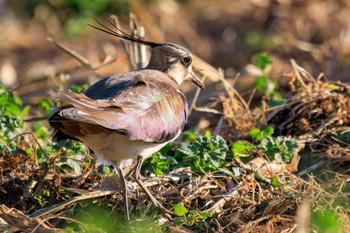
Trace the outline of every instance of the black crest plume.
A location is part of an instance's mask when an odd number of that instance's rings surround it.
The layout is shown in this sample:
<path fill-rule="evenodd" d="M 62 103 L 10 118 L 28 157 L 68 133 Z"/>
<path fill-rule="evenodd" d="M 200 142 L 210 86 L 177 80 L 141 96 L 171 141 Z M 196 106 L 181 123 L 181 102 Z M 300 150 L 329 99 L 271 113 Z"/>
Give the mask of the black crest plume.
<path fill-rule="evenodd" d="M 102 27 L 99 27 L 89 24 L 88 25 L 98 30 L 117 37 L 120 38 L 130 41 L 146 45 L 152 47 L 156 47 L 162 45 L 162 43 L 158 43 L 144 40 L 137 38 L 134 37 L 124 32 L 124 31 L 117 27 L 116 23 L 112 21 L 112 20 L 108 18 L 107 20 L 110 25 L 112 28 L 109 27 L 105 25 L 95 18 L 93 19 Z"/>

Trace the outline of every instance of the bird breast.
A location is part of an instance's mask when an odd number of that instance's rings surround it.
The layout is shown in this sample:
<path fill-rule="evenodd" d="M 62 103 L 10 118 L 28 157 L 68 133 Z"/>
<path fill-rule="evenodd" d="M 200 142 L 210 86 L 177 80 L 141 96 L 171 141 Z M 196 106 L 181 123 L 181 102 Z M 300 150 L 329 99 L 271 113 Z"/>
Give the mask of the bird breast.
<path fill-rule="evenodd" d="M 96 134 L 87 134 L 83 137 L 79 139 L 85 142 L 95 153 L 98 157 L 103 159 L 107 161 L 116 162 L 129 159 L 134 159 L 140 156 L 147 158 L 151 156 L 154 153 L 158 151 L 170 141 L 159 143 L 150 143 L 138 140 L 134 141 L 129 140 L 126 136 L 117 133 L 111 132 L 110 133 Z M 179 129 L 178 136 L 179 135 L 181 131 Z"/>

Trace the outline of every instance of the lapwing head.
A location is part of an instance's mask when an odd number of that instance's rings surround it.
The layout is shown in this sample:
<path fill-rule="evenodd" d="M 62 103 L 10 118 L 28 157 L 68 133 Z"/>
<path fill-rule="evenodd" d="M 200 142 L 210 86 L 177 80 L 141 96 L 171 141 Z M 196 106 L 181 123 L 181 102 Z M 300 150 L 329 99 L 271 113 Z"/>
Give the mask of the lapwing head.
<path fill-rule="evenodd" d="M 206 89 L 203 83 L 193 71 L 192 68 L 192 56 L 189 50 L 184 47 L 174 43 L 164 42 L 166 43 L 160 43 L 148 41 L 142 39 L 136 38 L 126 33 L 116 26 L 114 22 L 109 19 L 107 19 L 112 28 L 106 26 L 97 20 L 96 21 L 102 28 L 97 27 L 93 25 L 89 25 L 92 27 L 99 30 L 114 36 L 130 41 L 146 45 L 150 47 L 150 53 L 151 51 L 150 59 L 148 65 L 144 68 L 157 70 L 161 71 L 165 73 L 179 85 L 181 85 L 184 81 L 189 80 L 202 89 Z"/>

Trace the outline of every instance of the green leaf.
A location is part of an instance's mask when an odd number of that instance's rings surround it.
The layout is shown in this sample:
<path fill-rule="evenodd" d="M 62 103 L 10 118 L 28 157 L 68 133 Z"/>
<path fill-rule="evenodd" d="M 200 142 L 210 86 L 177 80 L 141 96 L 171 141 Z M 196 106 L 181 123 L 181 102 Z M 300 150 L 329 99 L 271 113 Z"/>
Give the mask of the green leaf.
<path fill-rule="evenodd" d="M 165 156 L 164 156 L 160 153 L 155 153 L 148 159 L 143 163 L 143 168 L 150 170 L 150 171 L 158 176 L 160 176 L 164 175 L 164 172 L 168 170 L 170 165 L 174 164 L 174 162 L 173 158 Z"/>
<path fill-rule="evenodd" d="M 191 143 L 193 142 L 199 137 L 198 132 L 194 131 L 189 131 L 185 133 L 184 132 L 182 139 L 183 142 Z"/>
<path fill-rule="evenodd" d="M 200 211 L 196 213 L 198 214 L 200 218 L 205 219 L 209 218 L 213 216 L 213 214 L 207 212 L 203 212 Z"/>
<path fill-rule="evenodd" d="M 283 98 L 281 94 L 278 92 L 275 91 L 271 92 L 269 97 L 273 100 L 281 100 Z M 278 85 L 277 81 L 276 83 L 274 79 L 273 82 L 275 82 L 275 90 L 277 89 L 279 85 Z"/>
<path fill-rule="evenodd" d="M 87 84 L 84 84 L 80 86 L 74 85 L 72 85 L 70 89 L 72 92 L 80 93 L 86 91 L 89 87 L 91 85 Z"/>
<path fill-rule="evenodd" d="M 175 219 L 174 224 L 179 227 L 182 227 L 185 223 L 183 219 Z"/>
<path fill-rule="evenodd" d="M 265 76 L 260 76 L 256 79 L 255 86 L 255 87 L 257 90 L 259 92 L 266 95 L 266 96 L 270 97 L 271 93 L 272 93 L 278 88 L 278 84 L 276 81 L 269 78 Z"/>
<path fill-rule="evenodd" d="M 348 131 L 338 131 L 336 132 L 337 136 L 336 137 L 340 140 L 347 143 L 350 143 L 350 130 L 346 130 Z"/>
<path fill-rule="evenodd" d="M 171 142 L 167 144 L 162 148 L 161 148 L 159 152 L 163 155 L 168 155 L 169 153 L 173 154 L 174 146 L 175 146 L 173 142 Z"/>
<path fill-rule="evenodd" d="M 268 126 L 266 127 L 262 130 L 262 131 L 257 128 L 255 128 L 251 129 L 249 133 L 252 138 L 260 141 L 261 140 L 265 137 L 270 136 L 272 136 L 274 132 L 274 128 L 270 127 L 272 126 Z"/>
<path fill-rule="evenodd" d="M 208 130 L 207 130 L 204 135 L 204 137 L 209 138 L 211 137 L 211 132 Z"/>
<path fill-rule="evenodd" d="M 24 119 L 28 114 L 30 109 L 30 107 L 31 106 L 27 105 L 22 109 L 21 114 L 20 116 L 22 116 L 20 117 Z"/>
<path fill-rule="evenodd" d="M 249 135 L 254 139 L 259 140 L 263 139 L 261 137 L 261 133 L 260 129 L 256 128 L 254 128 L 250 130 Z"/>
<path fill-rule="evenodd" d="M 206 212 L 196 211 L 190 210 L 186 215 L 186 217 L 182 219 L 178 222 L 176 224 L 180 226 L 185 225 L 190 227 L 196 224 L 196 226 L 202 226 L 206 224 L 204 220 L 213 216 L 211 213 Z"/>
<path fill-rule="evenodd" d="M 50 134 L 47 128 L 42 126 L 41 122 L 36 122 L 33 127 L 35 135 L 39 138 L 43 138 L 41 139 L 47 138 Z"/>
<path fill-rule="evenodd" d="M 195 157 L 195 156 L 194 152 L 190 149 L 188 145 L 184 145 L 176 149 L 175 157 L 178 159 L 183 158 L 187 156 L 190 157 Z"/>
<path fill-rule="evenodd" d="M 45 162 L 45 155 L 43 151 L 44 150 L 38 149 L 36 151 L 37 159 L 40 164 L 44 162 Z M 46 149 L 45 151 L 47 152 Z"/>
<path fill-rule="evenodd" d="M 25 151 L 28 155 L 33 155 L 33 148 L 26 148 Z"/>
<path fill-rule="evenodd" d="M 268 178 L 266 178 L 259 170 L 254 173 L 254 177 L 257 181 L 265 183 L 269 183 L 270 182 Z"/>
<path fill-rule="evenodd" d="M 174 206 L 174 213 L 175 215 L 180 217 L 186 215 L 184 214 L 188 213 L 188 209 L 182 205 L 181 204 L 177 204 L 175 205 Z"/>
<path fill-rule="evenodd" d="M 271 107 L 274 107 L 279 106 L 285 104 L 286 100 L 284 99 L 274 99 L 276 100 L 271 100 L 267 101 L 267 105 Z"/>
<path fill-rule="evenodd" d="M 280 137 L 274 138 L 270 136 L 263 138 L 259 146 L 259 148 L 263 149 L 265 154 L 266 154 L 271 161 L 276 160 L 278 160 L 283 163 L 289 163 L 293 157 L 293 155 L 297 154 L 299 150 L 300 150 L 298 141 L 294 139 L 286 137 Z"/>
<path fill-rule="evenodd" d="M 203 136 L 199 136 L 192 144 L 182 144 L 180 148 L 177 149 L 174 156 L 180 165 L 185 166 L 191 166 L 191 169 L 197 172 L 217 171 L 220 168 L 225 166 L 226 160 L 225 161 L 228 150 L 228 147 L 225 140 L 219 136 L 213 136 L 207 137 Z"/>
<path fill-rule="evenodd" d="M 106 175 L 111 174 L 112 174 L 113 170 L 113 169 L 110 168 L 110 166 L 103 164 L 102 166 L 102 170 L 103 174 L 108 174 Z"/>
<path fill-rule="evenodd" d="M 342 232 L 342 225 L 340 219 L 340 217 L 334 210 L 328 209 L 324 210 L 320 210 L 313 213 L 312 214 L 312 225 L 315 226 L 318 231 L 316 232 L 330 232 Z"/>
<path fill-rule="evenodd" d="M 264 128 L 262 132 L 263 133 L 263 137 L 270 136 L 272 136 L 274 133 L 274 128 L 270 126 L 268 126 Z"/>
<path fill-rule="evenodd" d="M 260 53 L 255 56 L 256 63 L 256 67 L 262 70 L 263 70 L 269 65 L 272 63 L 272 59 L 270 55 L 268 53 L 264 52 Z"/>
<path fill-rule="evenodd" d="M 271 181 L 271 185 L 274 187 L 280 187 L 284 185 L 285 184 L 281 181 L 280 181 L 278 177 L 274 176 L 275 177 L 272 177 Z"/>
<path fill-rule="evenodd" d="M 34 198 L 39 204 L 42 208 L 44 208 L 47 202 L 48 201 L 45 201 L 43 197 L 39 195 L 35 196 L 34 197 Z"/>
<path fill-rule="evenodd" d="M 54 106 L 53 101 L 46 98 L 45 99 L 41 99 L 39 102 L 39 106 L 44 109 L 44 110 L 47 115 L 51 115 L 51 108 L 52 110 Z"/>
<path fill-rule="evenodd" d="M 74 227 L 72 227 L 66 226 L 68 227 L 64 227 L 64 230 L 67 232 L 74 232 L 75 231 Z"/>
<path fill-rule="evenodd" d="M 275 154 L 279 152 L 279 149 L 276 142 L 275 138 L 271 137 L 267 137 L 263 138 L 260 144 L 260 146 L 264 151 L 265 153 L 271 161 L 275 160 Z"/>
<path fill-rule="evenodd" d="M 236 141 L 231 145 L 231 149 L 234 154 L 240 154 L 238 155 L 244 154 L 248 154 L 253 150 L 255 149 L 255 146 L 254 146 L 248 142 L 242 141 Z"/>
<path fill-rule="evenodd" d="M 8 101 L 6 106 L 5 109 L 5 113 L 11 116 L 19 116 L 21 113 L 21 105 L 18 105 L 16 102 L 12 102 Z"/>
<path fill-rule="evenodd" d="M 75 174 L 80 175 L 81 175 L 82 170 L 81 165 L 80 163 L 75 160 L 71 159 L 68 158 L 67 161 L 67 165 L 71 167 L 73 170 Z"/>

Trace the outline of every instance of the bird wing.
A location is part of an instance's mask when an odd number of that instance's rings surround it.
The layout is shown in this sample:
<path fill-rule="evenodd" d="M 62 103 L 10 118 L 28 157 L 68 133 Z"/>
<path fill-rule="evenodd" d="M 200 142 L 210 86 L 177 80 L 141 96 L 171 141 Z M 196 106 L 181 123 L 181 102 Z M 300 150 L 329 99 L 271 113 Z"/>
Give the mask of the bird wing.
<path fill-rule="evenodd" d="M 59 115 L 64 118 L 70 120 L 103 126 L 105 128 L 124 134 L 131 140 L 140 140 L 148 142 L 163 142 L 175 138 L 182 129 L 187 120 L 187 114 L 188 108 L 186 100 L 183 94 L 168 80 L 166 75 L 163 76 L 159 74 L 152 78 L 149 73 L 137 72 L 132 72 L 132 75 L 127 79 L 115 81 L 118 77 L 112 77 L 108 79 L 102 80 L 92 86 L 83 94 L 79 94 L 71 92 L 60 92 L 60 100 L 66 102 L 73 106 L 69 108 L 60 109 Z M 164 78 L 164 81 L 158 78 Z"/>

